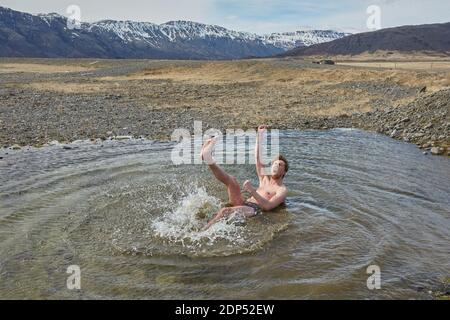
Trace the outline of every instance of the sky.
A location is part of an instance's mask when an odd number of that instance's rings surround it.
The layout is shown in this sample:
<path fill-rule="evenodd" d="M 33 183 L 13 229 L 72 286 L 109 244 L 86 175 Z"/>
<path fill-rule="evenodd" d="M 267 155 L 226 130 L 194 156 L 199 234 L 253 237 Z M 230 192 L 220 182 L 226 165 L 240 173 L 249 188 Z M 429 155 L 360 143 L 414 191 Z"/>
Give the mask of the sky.
<path fill-rule="evenodd" d="M 35 14 L 54 12 L 67 16 L 67 8 L 71 5 L 77 5 L 80 9 L 81 21 L 90 22 L 106 19 L 154 22 L 158 24 L 173 20 L 188 20 L 210 24 L 216 24 L 234 30 L 251 32 L 261 34 L 294 31 L 307 28 L 320 29 L 332 29 L 348 31 L 368 31 L 367 22 L 369 15 L 366 9 L 373 4 L 380 8 L 380 27 L 385 28 L 403 25 L 450 22 L 450 0 L 307 0 L 125 0 L 0 0 L 0 6 L 8 7 L 17 10 Z"/>

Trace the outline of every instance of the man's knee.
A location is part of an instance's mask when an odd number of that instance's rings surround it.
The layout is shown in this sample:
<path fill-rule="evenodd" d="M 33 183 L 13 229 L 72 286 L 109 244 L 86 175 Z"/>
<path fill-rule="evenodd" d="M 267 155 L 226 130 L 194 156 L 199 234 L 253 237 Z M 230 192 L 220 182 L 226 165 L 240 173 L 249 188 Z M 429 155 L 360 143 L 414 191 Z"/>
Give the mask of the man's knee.
<path fill-rule="evenodd" d="M 222 217 L 229 215 L 232 211 L 232 209 L 230 208 L 222 208 L 219 212 L 219 216 Z"/>
<path fill-rule="evenodd" d="M 232 187 L 239 187 L 239 183 L 236 178 L 236 177 L 230 175 L 229 178 L 229 186 Z"/>

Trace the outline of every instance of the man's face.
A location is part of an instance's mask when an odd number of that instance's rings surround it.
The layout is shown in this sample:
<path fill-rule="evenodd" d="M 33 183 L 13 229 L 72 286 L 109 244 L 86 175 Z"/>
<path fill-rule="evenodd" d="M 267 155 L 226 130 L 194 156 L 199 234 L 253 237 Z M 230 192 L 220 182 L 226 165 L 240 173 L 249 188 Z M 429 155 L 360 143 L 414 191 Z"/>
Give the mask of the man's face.
<path fill-rule="evenodd" d="M 271 169 L 271 173 L 274 178 L 279 178 L 284 176 L 285 172 L 285 165 L 284 161 L 280 160 L 277 160 L 273 162 Z"/>

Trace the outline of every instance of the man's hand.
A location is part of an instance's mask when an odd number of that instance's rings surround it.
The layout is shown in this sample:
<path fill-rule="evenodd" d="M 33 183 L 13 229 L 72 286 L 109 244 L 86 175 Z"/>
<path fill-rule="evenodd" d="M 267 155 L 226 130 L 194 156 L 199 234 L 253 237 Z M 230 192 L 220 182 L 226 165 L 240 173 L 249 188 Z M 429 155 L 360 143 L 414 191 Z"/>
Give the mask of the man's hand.
<path fill-rule="evenodd" d="M 267 130 L 268 126 L 266 125 L 260 125 L 258 128 L 258 133 L 261 134 L 263 133 Z"/>
<path fill-rule="evenodd" d="M 254 189 L 255 190 L 250 181 L 248 180 L 246 180 L 243 185 L 244 190 L 250 192 L 248 193 L 253 193 Z"/>

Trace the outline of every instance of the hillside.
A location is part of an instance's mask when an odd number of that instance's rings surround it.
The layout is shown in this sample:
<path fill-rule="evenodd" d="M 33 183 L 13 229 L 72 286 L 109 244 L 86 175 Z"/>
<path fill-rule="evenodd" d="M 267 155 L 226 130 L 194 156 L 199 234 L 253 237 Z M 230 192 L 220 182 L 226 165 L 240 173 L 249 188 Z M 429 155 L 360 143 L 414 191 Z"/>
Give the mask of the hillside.
<path fill-rule="evenodd" d="M 405 26 L 380 30 L 371 32 L 355 34 L 326 43 L 317 44 L 307 47 L 297 48 L 278 55 L 280 56 L 329 56 L 346 55 L 351 56 L 366 53 L 373 53 L 380 51 L 408 53 L 425 52 L 429 53 L 450 54 L 450 23 L 434 24 L 411 26 Z"/>

